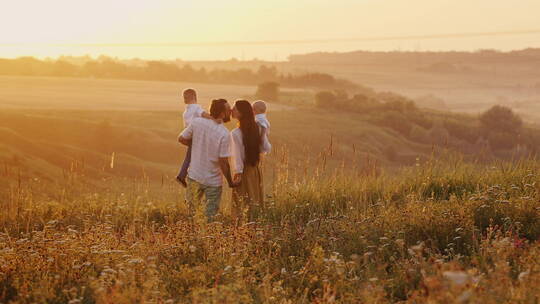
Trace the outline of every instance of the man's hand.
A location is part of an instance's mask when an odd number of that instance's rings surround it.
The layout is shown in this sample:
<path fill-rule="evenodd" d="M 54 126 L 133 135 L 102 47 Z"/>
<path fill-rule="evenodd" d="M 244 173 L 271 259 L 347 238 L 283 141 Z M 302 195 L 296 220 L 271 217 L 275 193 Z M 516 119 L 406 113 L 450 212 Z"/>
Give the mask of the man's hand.
<path fill-rule="evenodd" d="M 191 145 L 192 140 L 190 139 L 185 139 L 184 137 L 180 136 L 179 135 L 178 140 L 181 144 L 188 146 Z"/>
<path fill-rule="evenodd" d="M 225 157 L 221 158 L 220 156 L 219 160 L 219 164 L 222 172 L 226 179 L 228 183 L 229 187 L 234 188 L 238 186 L 240 184 L 234 182 L 232 177 L 231 174 L 228 157 Z"/>
<path fill-rule="evenodd" d="M 233 178 L 232 183 L 229 183 L 229 187 L 233 188 L 238 187 L 241 183 L 242 177 L 242 173 L 236 173 Z"/>
<path fill-rule="evenodd" d="M 240 184 L 242 179 L 242 173 L 236 173 L 233 178 L 233 182 L 236 183 Z"/>
<path fill-rule="evenodd" d="M 231 181 L 233 182 L 228 182 L 228 186 L 231 188 L 235 188 L 239 186 L 240 186 L 240 182 Z"/>

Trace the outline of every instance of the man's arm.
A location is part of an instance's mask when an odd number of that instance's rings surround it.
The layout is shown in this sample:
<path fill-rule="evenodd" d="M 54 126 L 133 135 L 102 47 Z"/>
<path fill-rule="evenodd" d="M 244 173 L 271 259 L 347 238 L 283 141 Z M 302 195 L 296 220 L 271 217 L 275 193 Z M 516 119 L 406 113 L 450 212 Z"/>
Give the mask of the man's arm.
<path fill-rule="evenodd" d="M 178 138 L 178 141 L 182 144 L 188 146 L 190 146 L 192 141 L 190 140 L 192 139 L 187 139 L 183 137 L 182 136 L 181 134 Z"/>
<path fill-rule="evenodd" d="M 219 160 L 219 165 L 222 172 L 226 179 L 229 186 L 230 187 L 232 188 L 238 186 L 238 184 L 232 179 L 230 167 L 229 162 L 229 158 L 227 157 L 220 157 Z"/>
<path fill-rule="evenodd" d="M 229 161 L 231 154 L 230 152 L 231 148 L 231 136 L 228 132 L 227 135 L 222 138 L 220 142 L 219 149 L 219 164 L 220 168 L 228 183 L 229 187 L 233 188 L 239 185 L 232 179 L 230 166 Z"/>
<path fill-rule="evenodd" d="M 191 124 L 179 134 L 178 138 L 178 142 L 179 142 L 184 145 L 188 146 L 191 145 L 192 138 L 193 134 L 193 124 Z"/>

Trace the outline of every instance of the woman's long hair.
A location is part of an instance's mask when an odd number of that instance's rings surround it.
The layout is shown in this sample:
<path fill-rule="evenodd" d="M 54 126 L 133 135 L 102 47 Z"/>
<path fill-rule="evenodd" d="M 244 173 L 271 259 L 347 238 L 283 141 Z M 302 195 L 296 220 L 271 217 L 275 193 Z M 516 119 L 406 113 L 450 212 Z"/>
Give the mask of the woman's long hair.
<path fill-rule="evenodd" d="M 256 166 L 260 159 L 260 147 L 261 139 L 260 130 L 258 125 L 255 121 L 253 110 L 251 105 L 248 101 L 244 100 L 238 100 L 234 103 L 236 108 L 240 114 L 241 118 L 239 120 L 239 127 L 242 133 L 243 142 L 245 151 L 245 163 L 252 166 Z"/>

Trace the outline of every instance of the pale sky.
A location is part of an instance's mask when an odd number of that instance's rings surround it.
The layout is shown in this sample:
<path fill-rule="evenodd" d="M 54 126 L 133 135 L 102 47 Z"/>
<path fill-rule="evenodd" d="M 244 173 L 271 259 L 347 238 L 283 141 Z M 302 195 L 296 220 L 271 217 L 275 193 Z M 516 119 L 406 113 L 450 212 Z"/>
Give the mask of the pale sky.
<path fill-rule="evenodd" d="M 187 59 L 227 59 L 233 57 L 242 58 L 284 59 L 290 54 L 316 51 L 389 50 L 472 50 L 486 48 L 508 50 L 540 46 L 540 33 L 530 34 L 442 39 L 412 39 L 377 41 L 250 45 L 161 47 L 121 46 L 74 46 L 69 44 L 184 43 L 235 41 L 304 40 L 406 36 L 509 31 L 540 30 L 540 0 L 397 0 L 273 0 L 265 1 L 243 0 L 91 0 L 0 0 L 0 57 L 13 57 L 22 55 L 43 56 L 102 54 L 129 58 L 134 57 L 164 59 L 176 58 Z M 60 47 L 43 44 L 67 44 Z"/>

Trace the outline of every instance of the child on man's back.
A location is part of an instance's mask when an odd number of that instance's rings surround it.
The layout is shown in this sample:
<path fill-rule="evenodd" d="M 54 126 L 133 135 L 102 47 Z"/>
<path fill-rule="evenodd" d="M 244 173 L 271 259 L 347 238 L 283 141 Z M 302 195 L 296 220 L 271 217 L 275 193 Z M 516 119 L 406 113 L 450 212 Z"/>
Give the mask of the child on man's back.
<path fill-rule="evenodd" d="M 183 123 L 185 128 L 189 125 L 194 118 L 201 117 L 209 119 L 214 119 L 211 115 L 204 111 L 204 110 L 197 102 L 197 92 L 193 89 L 190 88 L 183 91 L 183 98 L 186 105 L 183 115 Z M 191 146 L 189 146 L 187 151 L 181 168 L 176 178 L 177 181 L 185 187 L 187 186 L 186 180 L 189 166 L 191 161 Z"/>

